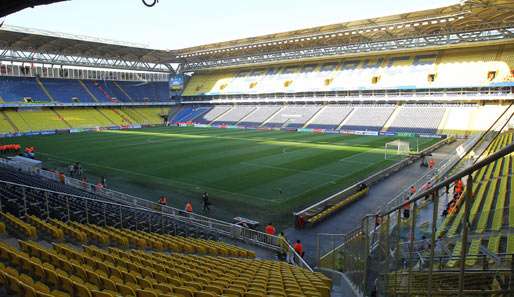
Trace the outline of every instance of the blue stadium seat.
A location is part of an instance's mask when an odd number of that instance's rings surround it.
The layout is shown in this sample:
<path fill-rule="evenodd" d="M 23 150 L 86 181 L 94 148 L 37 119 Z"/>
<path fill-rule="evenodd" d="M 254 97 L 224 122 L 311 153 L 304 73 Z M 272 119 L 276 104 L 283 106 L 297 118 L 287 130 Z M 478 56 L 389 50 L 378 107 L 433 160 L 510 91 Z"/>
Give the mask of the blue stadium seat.
<path fill-rule="evenodd" d="M 80 102 L 95 102 L 93 99 L 81 85 L 78 80 L 68 79 L 51 79 L 46 78 L 40 80 L 44 85 L 55 101 L 67 103 L 72 103 L 77 101 L 73 100 L 76 99 Z"/>
<path fill-rule="evenodd" d="M 0 77 L 0 97 L 2 97 L 5 102 L 12 102 L 16 103 L 23 102 L 23 98 L 31 98 L 34 102 L 38 101 L 43 102 L 51 101 L 48 97 L 40 87 L 34 78 L 16 77 Z"/>

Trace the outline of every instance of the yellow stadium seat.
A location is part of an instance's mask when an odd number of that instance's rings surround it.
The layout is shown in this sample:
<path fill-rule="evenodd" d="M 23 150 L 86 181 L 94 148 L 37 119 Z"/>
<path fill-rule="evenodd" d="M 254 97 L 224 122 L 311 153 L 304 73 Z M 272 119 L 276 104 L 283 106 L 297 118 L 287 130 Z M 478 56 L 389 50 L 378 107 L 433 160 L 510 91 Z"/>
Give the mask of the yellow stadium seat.
<path fill-rule="evenodd" d="M 51 296 L 58 297 L 73 297 L 73 295 L 71 295 L 66 292 L 56 290 L 51 292 Z"/>
<path fill-rule="evenodd" d="M 265 297 L 266 295 L 266 293 L 264 292 L 253 291 L 249 291 L 249 292 L 244 293 L 244 297 Z"/>
<path fill-rule="evenodd" d="M 64 276 L 58 275 L 60 286 L 60 287 L 64 292 L 69 294 L 72 295 L 74 294 L 74 290 L 73 283 L 69 278 Z"/>
<path fill-rule="evenodd" d="M 187 287 L 179 287 L 174 289 L 174 293 L 175 293 L 184 297 L 193 297 L 194 295 L 195 290 L 191 288 Z"/>
<path fill-rule="evenodd" d="M 116 284 L 117 290 L 117 292 L 124 296 L 137 296 L 134 294 L 136 294 L 134 289 L 124 284 L 118 283 Z"/>
<path fill-rule="evenodd" d="M 21 296 L 23 292 L 23 290 L 21 286 L 21 282 L 14 276 L 10 274 L 4 274 L 5 280 L 6 278 L 7 287 L 8 291 L 12 292 L 17 295 L 19 295 Z"/>
<path fill-rule="evenodd" d="M 223 287 L 215 286 L 211 285 L 207 285 L 203 287 L 204 291 L 215 293 L 215 294 L 220 295 L 222 292 L 223 294 Z"/>
<path fill-rule="evenodd" d="M 20 286 L 22 290 L 22 296 L 25 297 L 36 297 L 37 292 L 36 291 L 32 286 L 22 283 L 21 282 Z"/>
<path fill-rule="evenodd" d="M 155 292 L 147 290 L 137 290 L 137 297 L 158 297 L 158 293 L 157 295 Z"/>
<path fill-rule="evenodd" d="M 92 297 L 92 295 L 90 291 L 85 285 L 74 282 L 73 284 L 74 292 L 75 292 L 74 296 L 81 297 Z"/>
<path fill-rule="evenodd" d="M 117 297 L 117 294 L 113 292 L 98 291 L 94 290 L 92 292 L 91 290 L 92 297 Z"/>
<path fill-rule="evenodd" d="M 223 296 L 235 296 L 240 297 L 244 295 L 245 291 L 241 291 L 239 290 L 228 288 L 230 289 L 225 289 L 222 295 Z"/>
<path fill-rule="evenodd" d="M 206 291 L 198 291 L 194 293 L 194 296 L 197 297 L 214 297 L 218 296 L 218 295 L 212 292 Z"/>

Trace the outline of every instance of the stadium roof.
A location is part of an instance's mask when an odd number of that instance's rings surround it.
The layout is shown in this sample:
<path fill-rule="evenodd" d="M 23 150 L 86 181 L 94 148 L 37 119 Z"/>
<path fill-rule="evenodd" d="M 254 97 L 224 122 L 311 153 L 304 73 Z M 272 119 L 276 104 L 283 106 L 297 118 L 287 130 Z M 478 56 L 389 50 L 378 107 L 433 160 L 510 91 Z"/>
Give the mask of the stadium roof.
<path fill-rule="evenodd" d="M 43 63 L 67 64 L 81 66 L 88 66 L 142 70 L 164 70 L 169 71 L 168 63 L 173 62 L 168 51 L 162 50 L 149 49 L 145 45 L 69 34 L 4 25 L 0 29 L 0 48 L 11 50 L 9 60 L 18 60 L 24 62 L 32 60 Z M 0 55 L 0 59 L 5 58 Z"/>
<path fill-rule="evenodd" d="M 58 2 L 67 1 L 65 0 L 0 0 L 0 17 L 4 17 L 5 16 L 26 8 L 42 5 L 50 4 Z"/>
<path fill-rule="evenodd" d="M 281 62 L 322 57 L 337 57 L 349 54 L 444 46 L 491 41 L 495 42 L 514 39 L 514 0 L 466 0 L 450 6 L 426 10 L 310 28 L 210 44 L 171 51 L 151 49 L 143 45 L 96 38 L 9 26 L 0 27 L 0 60 L 28 62 L 152 71 L 174 71 L 172 65 L 181 64 L 181 71 L 190 71 L 202 69 Z"/>
<path fill-rule="evenodd" d="M 493 29 L 500 29 L 502 35 L 512 38 L 514 25 L 514 0 L 465 0 L 449 6 L 427 10 L 335 24 L 235 40 L 192 47 L 174 51 L 180 59 L 187 63 L 202 67 L 209 67 L 205 61 L 218 61 L 217 67 L 224 65 L 220 60 L 229 60 L 238 57 L 248 57 L 247 62 L 252 63 L 252 59 L 265 54 L 296 51 L 309 51 L 316 49 L 364 44 L 382 41 L 390 41 L 405 40 L 411 38 L 441 36 L 456 33 L 481 32 Z M 461 43 L 468 36 L 457 36 Z M 438 45 L 442 44 L 441 39 L 449 39 L 445 37 L 435 41 Z M 290 54 L 296 59 L 301 58 L 301 55 Z M 475 41 L 482 41 L 476 36 L 472 36 Z M 371 46 L 366 51 L 372 51 Z"/>

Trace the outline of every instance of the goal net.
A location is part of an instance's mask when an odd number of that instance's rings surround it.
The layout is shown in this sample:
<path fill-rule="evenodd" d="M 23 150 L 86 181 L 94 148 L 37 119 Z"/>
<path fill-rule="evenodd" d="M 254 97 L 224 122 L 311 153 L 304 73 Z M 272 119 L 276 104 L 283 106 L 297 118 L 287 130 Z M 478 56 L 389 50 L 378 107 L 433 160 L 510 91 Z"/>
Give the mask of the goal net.
<path fill-rule="evenodd" d="M 385 144 L 385 154 L 384 159 L 389 159 L 401 156 L 408 155 L 410 151 L 410 143 L 406 141 L 397 140 L 393 141 L 392 141 Z"/>

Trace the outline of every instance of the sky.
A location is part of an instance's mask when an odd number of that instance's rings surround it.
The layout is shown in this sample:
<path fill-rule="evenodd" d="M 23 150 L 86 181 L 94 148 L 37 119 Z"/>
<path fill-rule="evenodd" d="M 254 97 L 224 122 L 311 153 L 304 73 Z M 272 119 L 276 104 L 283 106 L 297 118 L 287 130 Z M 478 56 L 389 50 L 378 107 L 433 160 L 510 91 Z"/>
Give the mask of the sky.
<path fill-rule="evenodd" d="M 176 49 L 216 42 L 299 29 L 348 21 L 445 6 L 456 3 L 457 0 L 296 0 L 162 0 L 153 8 L 146 8 L 140 0 L 72 0 L 66 2 L 26 9 L 1 19 L 8 25 L 18 26 L 138 43 L 154 49 Z"/>

